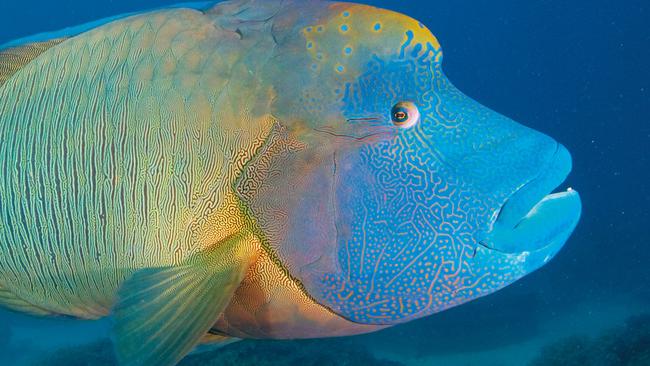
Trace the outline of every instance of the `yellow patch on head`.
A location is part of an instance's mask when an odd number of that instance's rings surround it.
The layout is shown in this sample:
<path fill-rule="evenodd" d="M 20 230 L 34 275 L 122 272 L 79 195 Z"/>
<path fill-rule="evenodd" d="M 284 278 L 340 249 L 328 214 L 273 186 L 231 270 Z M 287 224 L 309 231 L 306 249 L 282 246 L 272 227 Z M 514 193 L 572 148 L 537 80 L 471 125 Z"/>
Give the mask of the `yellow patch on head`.
<path fill-rule="evenodd" d="M 404 34 L 408 31 L 413 32 L 413 44 L 420 44 L 425 45 L 429 42 L 437 52 L 440 48 L 440 44 L 434 35 L 423 24 L 408 16 L 395 12 L 366 5 L 343 3 L 330 4 L 330 9 L 340 16 L 329 20 L 326 24 L 334 23 L 337 27 L 341 27 L 345 24 L 349 25 L 354 24 L 354 29 L 361 29 L 362 34 L 382 34 L 388 32 Z M 354 18 L 353 22 L 350 18 Z"/>
<path fill-rule="evenodd" d="M 360 53 L 375 54 L 379 56 L 386 55 L 390 57 L 397 55 L 415 56 L 428 50 L 434 57 L 440 57 L 440 46 L 437 40 L 429 30 L 416 20 L 402 14 L 365 5 L 359 5 L 347 3 L 335 3 L 329 6 L 330 11 L 329 16 L 319 19 L 318 23 L 306 25 L 300 32 L 304 39 L 304 46 L 310 57 L 308 67 L 315 73 L 331 73 L 342 80 L 347 80 L 357 78 L 366 65 L 367 59 Z"/>

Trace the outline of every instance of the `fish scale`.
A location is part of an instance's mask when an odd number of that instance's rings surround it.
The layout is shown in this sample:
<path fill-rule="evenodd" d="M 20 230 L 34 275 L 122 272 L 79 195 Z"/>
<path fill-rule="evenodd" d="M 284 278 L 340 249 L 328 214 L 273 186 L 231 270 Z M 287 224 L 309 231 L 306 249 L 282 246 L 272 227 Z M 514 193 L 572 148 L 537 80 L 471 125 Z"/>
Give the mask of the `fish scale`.
<path fill-rule="evenodd" d="M 221 131 L 209 126 L 212 113 L 203 113 L 199 108 L 212 108 L 205 102 L 220 95 L 202 95 L 192 86 L 169 88 L 177 73 L 160 63 L 146 66 L 151 59 L 139 46 L 121 40 L 133 39 L 148 40 L 143 46 L 157 48 L 149 41 L 161 39 L 160 32 L 168 35 L 160 43 L 169 44 L 168 38 L 176 34 L 165 27 L 176 29 L 191 23 L 190 31 L 206 23 L 191 11 L 175 12 L 163 11 L 148 22 L 136 18 L 122 21 L 130 29 L 115 42 L 109 40 L 125 26 L 119 22 L 87 35 L 93 42 L 74 38 L 46 52 L 47 63 L 35 61 L 10 80 L 3 90 L 12 90 L 22 83 L 32 86 L 28 94 L 3 94 L 4 107 L 2 111 L 3 139 L 13 138 L 9 144 L 4 144 L 2 159 L 14 173 L 2 176 L 3 193 L 17 197 L 29 190 L 27 206 L 15 207 L 6 215 L 25 218 L 26 222 L 21 226 L 22 240 L 4 236 L 3 247 L 27 247 L 32 251 L 29 272 L 38 275 L 25 277 L 9 260 L 13 256 L 3 255 L 2 273 L 13 273 L 5 281 L 18 295 L 35 303 L 50 302 L 49 307 L 58 312 L 84 317 L 94 317 L 105 314 L 111 306 L 112 298 L 106 296 L 136 267 L 177 263 L 201 247 L 186 234 L 191 221 L 208 216 L 220 202 L 233 172 L 228 170 L 228 139 Z M 134 68 L 153 68 L 148 88 L 134 91 L 119 85 L 138 85 Z M 52 236 L 41 233 L 39 217 L 47 218 Z M 49 202 L 52 206 L 36 207 L 35 201 Z M 46 124 L 36 119 L 35 115 L 45 116 Z M 26 166 L 12 166 L 12 162 L 25 162 Z M 167 100 L 171 107 L 158 103 L 162 99 Z M 54 182 L 51 188 L 45 186 L 44 181 Z M 200 145 L 192 136 L 202 136 Z M 4 226 L 12 227 L 5 215 Z M 143 141 L 137 131 L 150 138 Z M 83 309 L 70 311 L 80 303 Z M 87 72 L 95 77 L 80 78 Z M 20 171 L 31 172 L 27 175 L 15 174 Z M 221 181 L 209 177 L 222 176 Z M 189 147 L 194 153 L 183 151 Z M 184 49 L 189 48 L 185 38 Z M 10 112 L 8 106 L 18 109 Z"/>

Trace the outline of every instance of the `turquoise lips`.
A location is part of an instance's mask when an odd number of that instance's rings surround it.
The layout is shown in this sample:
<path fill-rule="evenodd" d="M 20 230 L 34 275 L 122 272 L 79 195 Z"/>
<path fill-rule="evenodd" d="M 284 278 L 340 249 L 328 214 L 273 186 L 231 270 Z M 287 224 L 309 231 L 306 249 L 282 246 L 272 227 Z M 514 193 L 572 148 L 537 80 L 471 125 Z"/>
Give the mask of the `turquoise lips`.
<path fill-rule="evenodd" d="M 578 223 L 581 213 L 581 201 L 578 193 L 571 189 L 563 192 L 548 194 L 555 188 L 563 182 L 571 169 L 571 156 L 564 146 L 558 144 L 557 150 L 546 166 L 542 168 L 539 175 L 523 185 L 512 194 L 503 205 L 496 218 L 490 231 L 481 242 L 485 247 L 507 254 L 522 256 L 525 261 L 525 270 L 530 271 L 539 267 L 551 259 L 562 247 Z"/>

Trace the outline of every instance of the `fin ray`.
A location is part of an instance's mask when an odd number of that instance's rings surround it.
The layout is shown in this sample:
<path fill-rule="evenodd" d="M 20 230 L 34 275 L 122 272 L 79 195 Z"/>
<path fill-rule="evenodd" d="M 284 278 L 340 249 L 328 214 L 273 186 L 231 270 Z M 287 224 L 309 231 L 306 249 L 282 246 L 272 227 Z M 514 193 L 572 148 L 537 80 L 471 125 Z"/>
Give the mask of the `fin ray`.
<path fill-rule="evenodd" d="M 215 245 L 206 252 L 191 258 L 181 266 L 143 269 L 133 274 L 120 288 L 117 303 L 114 309 L 115 323 L 113 333 L 116 352 L 121 365 L 138 366 L 151 365 L 166 366 L 175 364 L 195 347 L 210 329 L 220 314 L 229 303 L 232 296 L 250 266 L 257 256 L 257 252 L 252 244 L 255 240 L 253 235 L 240 235 L 233 236 Z"/>

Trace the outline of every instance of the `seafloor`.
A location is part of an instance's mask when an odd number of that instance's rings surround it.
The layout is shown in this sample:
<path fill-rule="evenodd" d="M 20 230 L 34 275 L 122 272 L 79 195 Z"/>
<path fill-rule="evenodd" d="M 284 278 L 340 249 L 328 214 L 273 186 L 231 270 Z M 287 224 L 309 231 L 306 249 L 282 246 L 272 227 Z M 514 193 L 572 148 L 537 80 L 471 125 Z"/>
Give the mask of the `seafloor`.
<path fill-rule="evenodd" d="M 560 312 L 547 310 L 534 294 L 512 299 L 508 297 L 489 297 L 437 315 L 370 335 L 335 339 L 288 341 L 244 341 L 235 343 L 218 350 L 188 357 L 180 364 L 186 366 L 210 365 L 265 366 L 277 365 L 316 366 L 375 365 L 379 366 L 424 365 L 466 366 L 470 365 L 493 366 L 549 365 L 606 366 L 624 365 L 635 366 L 650 365 L 650 311 L 650 301 L 640 296 L 630 299 L 614 299 L 608 303 L 574 305 Z M 109 321 L 83 322 L 60 319 L 32 321 L 25 317 L 16 321 L 20 326 L 11 327 L 9 322 L 0 326 L 0 349 L 6 349 L 0 356 L 0 364 L 40 366 L 93 366 L 116 365 L 108 337 Z"/>

